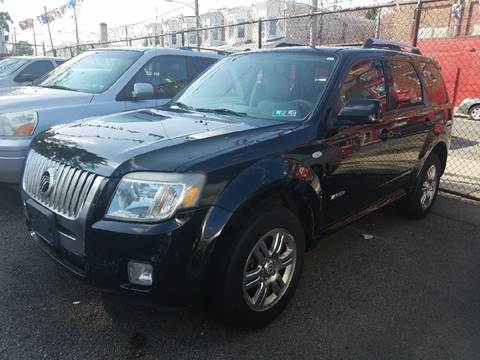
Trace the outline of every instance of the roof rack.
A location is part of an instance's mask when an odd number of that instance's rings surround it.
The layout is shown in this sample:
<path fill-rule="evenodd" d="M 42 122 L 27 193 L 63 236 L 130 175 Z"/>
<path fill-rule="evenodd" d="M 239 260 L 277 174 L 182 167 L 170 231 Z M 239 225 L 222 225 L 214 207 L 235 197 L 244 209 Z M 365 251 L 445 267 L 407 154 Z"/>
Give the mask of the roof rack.
<path fill-rule="evenodd" d="M 206 48 L 188 47 L 180 47 L 179 49 L 183 50 L 194 51 L 206 51 L 213 52 L 219 55 L 227 55 L 231 54 L 231 52 L 223 50 L 214 49 L 210 48 Z"/>
<path fill-rule="evenodd" d="M 399 42 L 395 41 L 382 39 L 378 38 L 368 38 L 363 45 L 363 48 L 376 48 L 387 49 L 404 52 L 408 51 L 414 54 L 422 55 L 421 51 L 417 47 Z"/>

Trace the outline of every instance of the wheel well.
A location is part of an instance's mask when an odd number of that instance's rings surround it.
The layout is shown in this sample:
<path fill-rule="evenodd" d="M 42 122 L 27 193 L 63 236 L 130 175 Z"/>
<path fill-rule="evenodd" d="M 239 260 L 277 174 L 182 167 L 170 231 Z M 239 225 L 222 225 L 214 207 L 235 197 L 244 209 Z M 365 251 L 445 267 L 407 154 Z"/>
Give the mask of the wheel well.
<path fill-rule="evenodd" d="M 446 165 L 448 153 L 447 147 L 445 143 L 441 142 L 435 146 L 431 153 L 435 153 L 440 159 L 442 165 L 441 174 L 443 175 Z"/>
<path fill-rule="evenodd" d="M 470 113 L 474 107 L 478 107 L 480 106 L 480 102 L 476 102 L 478 103 L 474 103 L 469 107 L 468 112 L 469 115 Z"/>
<path fill-rule="evenodd" d="M 297 217 L 302 225 L 304 232 L 306 244 L 306 249 L 309 250 L 312 244 L 315 221 L 315 214 L 311 205 L 306 198 L 299 193 L 285 189 L 272 189 L 271 192 L 259 194 L 250 199 L 242 205 L 240 209 L 238 209 L 230 220 L 226 228 L 224 233 L 228 233 L 230 229 L 236 228 L 236 224 L 240 222 L 246 217 L 252 216 L 252 208 L 268 209 L 277 206 L 281 206 L 285 207 L 294 213 Z"/>

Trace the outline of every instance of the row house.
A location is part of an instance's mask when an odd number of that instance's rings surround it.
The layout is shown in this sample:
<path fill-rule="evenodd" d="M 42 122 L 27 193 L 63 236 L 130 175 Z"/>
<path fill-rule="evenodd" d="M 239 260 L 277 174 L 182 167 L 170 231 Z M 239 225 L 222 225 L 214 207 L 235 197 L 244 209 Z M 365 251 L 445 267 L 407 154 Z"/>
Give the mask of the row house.
<path fill-rule="evenodd" d="M 200 30 L 201 46 L 208 48 L 217 48 L 227 50 L 238 50 L 255 47 L 259 41 L 258 19 L 263 19 L 261 37 L 263 47 L 272 47 L 281 43 L 309 44 L 311 21 L 317 21 L 318 36 L 316 44 L 336 44 L 361 41 L 375 34 L 375 21 L 367 19 L 363 13 L 346 15 L 332 14 L 317 17 L 313 19 L 309 16 L 299 17 L 293 17 L 297 15 L 302 15 L 310 13 L 311 7 L 307 4 L 289 0 L 268 0 L 248 6 L 215 9 L 201 15 L 201 26 L 206 30 Z M 172 47 L 197 47 L 196 17 L 192 16 L 185 16 L 181 15 L 161 22 L 160 24 L 150 24 L 148 32 L 156 38 L 152 40 L 147 40 L 145 45 Z"/>

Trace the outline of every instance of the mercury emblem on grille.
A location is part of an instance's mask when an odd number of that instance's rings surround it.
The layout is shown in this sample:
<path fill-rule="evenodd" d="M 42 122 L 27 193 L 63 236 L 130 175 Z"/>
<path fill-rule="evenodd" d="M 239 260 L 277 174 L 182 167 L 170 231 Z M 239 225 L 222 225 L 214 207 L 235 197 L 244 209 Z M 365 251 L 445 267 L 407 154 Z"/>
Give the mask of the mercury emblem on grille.
<path fill-rule="evenodd" d="M 56 176 L 56 169 L 52 168 L 50 168 L 44 172 L 41 177 L 40 184 L 40 190 L 42 194 L 42 195 L 47 196 L 50 194 L 53 189 L 55 185 Z"/>

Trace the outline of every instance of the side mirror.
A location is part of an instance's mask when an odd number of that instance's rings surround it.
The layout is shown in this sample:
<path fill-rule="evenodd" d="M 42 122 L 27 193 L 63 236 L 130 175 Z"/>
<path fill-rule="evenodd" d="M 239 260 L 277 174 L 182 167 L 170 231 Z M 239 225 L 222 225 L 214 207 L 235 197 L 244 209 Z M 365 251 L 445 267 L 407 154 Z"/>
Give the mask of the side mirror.
<path fill-rule="evenodd" d="M 152 84 L 148 83 L 135 83 L 133 87 L 132 98 L 135 100 L 145 100 L 152 99 L 154 94 L 154 89 Z"/>
<path fill-rule="evenodd" d="M 337 116 L 337 121 L 353 124 L 363 124 L 376 123 L 381 122 L 382 115 L 381 110 L 381 105 L 378 100 L 366 99 L 352 99 L 347 101 L 345 105 L 341 109 Z"/>
<path fill-rule="evenodd" d="M 14 80 L 16 82 L 24 83 L 25 82 L 32 82 L 38 77 L 34 75 L 27 73 L 21 73 L 15 77 Z"/>

